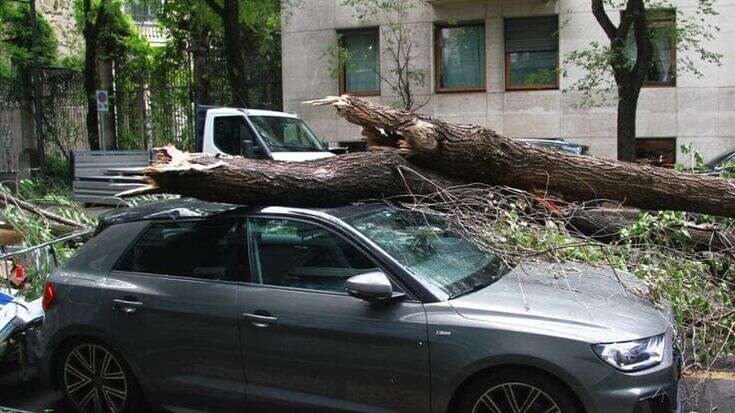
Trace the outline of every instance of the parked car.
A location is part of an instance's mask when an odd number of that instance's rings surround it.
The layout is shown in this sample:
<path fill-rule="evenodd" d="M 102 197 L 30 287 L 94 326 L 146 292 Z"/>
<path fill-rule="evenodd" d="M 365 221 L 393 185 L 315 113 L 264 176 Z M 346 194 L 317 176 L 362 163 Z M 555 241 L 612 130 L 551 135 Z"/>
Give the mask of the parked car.
<path fill-rule="evenodd" d="M 706 165 L 707 175 L 721 176 L 723 172 L 727 169 L 728 165 L 732 165 L 735 161 L 735 151 L 731 151 L 720 156 Z"/>
<path fill-rule="evenodd" d="M 561 138 L 538 139 L 536 138 L 528 138 L 524 139 L 521 139 L 521 141 L 531 144 L 547 148 L 575 154 L 585 155 L 588 153 L 589 147 L 584 145 L 568 142 Z"/>
<path fill-rule="evenodd" d="M 271 411 L 278 406 L 290 411 L 306 408 L 317 411 L 482 412 L 670 412 L 677 408 L 678 355 L 673 349 L 669 314 L 624 291 L 613 273 L 577 265 L 561 278 L 543 264 L 524 264 L 508 269 L 497 256 L 483 251 L 449 229 L 443 217 L 374 204 L 328 209 L 247 207 L 182 199 L 145 205 L 103 216 L 96 236 L 52 275 L 44 288 L 43 368 L 75 411 L 135 412 L 144 402 L 173 411 Z"/>

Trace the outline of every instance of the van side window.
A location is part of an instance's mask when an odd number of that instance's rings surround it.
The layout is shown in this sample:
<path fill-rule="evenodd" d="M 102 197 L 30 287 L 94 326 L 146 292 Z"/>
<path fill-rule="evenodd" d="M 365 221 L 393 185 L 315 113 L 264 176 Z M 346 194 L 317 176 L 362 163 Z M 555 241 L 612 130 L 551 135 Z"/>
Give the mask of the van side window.
<path fill-rule="evenodd" d="M 214 144 L 222 151 L 231 155 L 241 155 L 241 144 L 242 140 L 251 140 L 255 145 L 255 135 L 243 116 L 235 116 L 218 116 L 214 118 Z"/>
<path fill-rule="evenodd" d="M 253 277 L 252 282 L 261 284 L 330 291 L 344 292 L 344 282 L 352 276 L 375 270 L 376 266 L 371 259 L 347 241 L 323 228 L 312 224 L 284 219 L 250 219 L 248 223 L 248 234 L 249 250 Z"/>
<path fill-rule="evenodd" d="M 118 264 L 115 270 L 213 280 L 240 281 L 249 279 L 249 268 L 240 221 L 233 219 L 216 219 L 207 221 L 161 222 L 151 223 Z"/>

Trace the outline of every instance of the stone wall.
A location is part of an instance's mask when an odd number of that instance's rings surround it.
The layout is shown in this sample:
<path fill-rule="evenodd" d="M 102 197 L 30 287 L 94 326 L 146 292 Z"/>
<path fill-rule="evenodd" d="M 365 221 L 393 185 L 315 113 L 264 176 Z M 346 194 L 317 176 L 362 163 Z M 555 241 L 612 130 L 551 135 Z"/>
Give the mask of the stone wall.
<path fill-rule="evenodd" d="M 429 103 L 421 110 L 444 120 L 481 124 L 513 137 L 563 137 L 570 141 L 589 145 L 591 154 L 615 158 L 616 111 L 614 99 L 601 107 L 578 109 L 579 96 L 564 91 L 580 73 L 572 69 L 567 78 L 561 78 L 561 90 L 506 92 L 504 78 L 503 18 L 558 14 L 560 18 L 560 55 L 584 47 L 592 40 L 606 40 L 590 11 L 589 0 L 561 0 L 554 2 L 539 0 L 496 0 L 480 1 L 437 0 L 411 14 L 411 21 L 419 48 L 414 61 L 427 73 L 427 85 L 417 91 Z M 701 79 L 680 71 L 676 87 L 651 87 L 643 89 L 639 108 L 638 137 L 677 137 L 677 146 L 693 142 L 708 160 L 735 147 L 735 24 L 735 0 L 719 0 L 716 6 L 720 14 L 711 22 L 721 28 L 718 38 L 709 46 L 710 50 L 725 54 L 721 66 L 705 65 L 700 68 L 706 75 Z M 290 11 L 283 27 L 284 110 L 298 113 L 324 138 L 333 142 L 359 139 L 359 132 L 345 122 L 337 119 L 331 109 L 307 107 L 299 102 L 338 93 L 338 81 L 331 73 L 325 54 L 325 49 L 336 41 L 336 30 L 360 26 L 350 8 L 341 5 L 341 0 L 308 0 Z M 432 34 L 435 21 L 484 20 L 486 29 L 486 62 L 487 86 L 486 93 L 434 93 L 434 76 Z M 390 103 L 396 100 L 384 83 L 381 96 L 369 98 L 376 102 Z M 693 0 L 679 0 L 676 8 L 690 14 L 697 2 Z M 687 163 L 680 152 L 676 160 Z M 376 26 L 380 22 L 371 22 L 362 26 Z"/>
<path fill-rule="evenodd" d="M 83 41 L 81 35 L 77 30 L 75 24 L 73 4 L 75 0 L 39 0 L 38 9 L 49 22 L 54 29 L 59 45 L 59 55 L 62 57 L 73 55 L 79 55 L 83 49 Z"/>

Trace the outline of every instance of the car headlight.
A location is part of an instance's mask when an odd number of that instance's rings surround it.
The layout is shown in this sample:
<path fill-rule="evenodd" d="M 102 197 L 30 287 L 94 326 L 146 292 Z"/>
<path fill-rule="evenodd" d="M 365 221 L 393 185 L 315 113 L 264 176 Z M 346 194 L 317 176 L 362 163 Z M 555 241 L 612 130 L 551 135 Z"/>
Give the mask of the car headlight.
<path fill-rule="evenodd" d="M 652 337 L 628 342 L 593 345 L 593 349 L 601 359 L 620 370 L 628 372 L 636 371 L 652 367 L 661 363 L 664 357 L 665 341 L 665 334 Z"/>

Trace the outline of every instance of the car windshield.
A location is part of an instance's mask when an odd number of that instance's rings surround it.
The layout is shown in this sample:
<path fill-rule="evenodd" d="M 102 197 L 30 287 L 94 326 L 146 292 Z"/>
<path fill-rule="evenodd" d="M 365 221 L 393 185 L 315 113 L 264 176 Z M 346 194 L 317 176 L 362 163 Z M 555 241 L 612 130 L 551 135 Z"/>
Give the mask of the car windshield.
<path fill-rule="evenodd" d="M 273 116 L 249 116 L 250 120 L 272 152 L 292 152 L 297 151 L 301 152 L 320 151 L 324 150 L 322 144 L 304 122 L 297 118 Z"/>
<path fill-rule="evenodd" d="M 349 224 L 378 245 L 417 277 L 440 288 L 452 298 L 489 285 L 507 272 L 496 255 L 481 250 L 474 244 L 450 229 L 447 220 L 438 215 L 386 207 L 380 209 L 345 219 Z"/>

